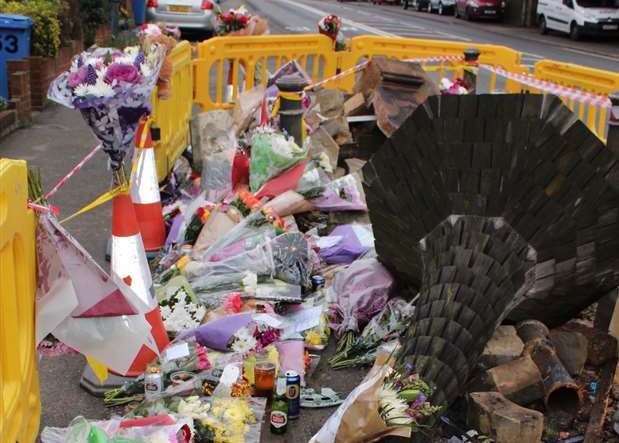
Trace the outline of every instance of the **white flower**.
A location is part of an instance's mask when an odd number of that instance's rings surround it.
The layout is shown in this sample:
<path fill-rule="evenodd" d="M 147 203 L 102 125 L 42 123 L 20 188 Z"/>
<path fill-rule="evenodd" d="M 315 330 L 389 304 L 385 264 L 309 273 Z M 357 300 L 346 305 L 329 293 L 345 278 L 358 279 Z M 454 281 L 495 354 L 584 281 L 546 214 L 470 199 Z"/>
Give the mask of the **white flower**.
<path fill-rule="evenodd" d="M 130 65 L 132 65 L 135 59 L 135 57 L 131 55 L 122 55 L 124 56 L 119 56 L 115 57 L 114 62 L 115 63 Z"/>
<path fill-rule="evenodd" d="M 105 82 L 103 79 L 99 78 L 94 85 L 88 85 L 89 94 L 98 97 L 105 98 L 114 97 L 115 93 L 111 85 Z"/>
<path fill-rule="evenodd" d="M 74 94 L 79 97 L 84 97 L 89 94 L 89 85 L 81 83 L 74 90 Z"/>
<path fill-rule="evenodd" d="M 129 46 L 124 49 L 124 53 L 131 57 L 133 60 L 137 56 L 140 50 L 139 46 Z"/>
<path fill-rule="evenodd" d="M 407 426 L 412 424 L 412 418 L 407 414 L 408 404 L 403 399 L 399 398 L 398 393 L 390 382 L 380 388 L 378 393 L 379 403 L 379 413 L 388 426 Z"/>
<path fill-rule="evenodd" d="M 205 307 L 190 303 L 186 303 L 184 296 L 181 296 L 173 307 L 167 306 L 163 306 L 160 308 L 166 330 L 171 331 L 179 331 L 193 328 L 200 325 L 201 321 L 206 313 Z"/>
<path fill-rule="evenodd" d="M 153 72 L 152 68 L 145 63 L 143 63 L 140 65 L 140 69 L 141 73 L 144 77 L 148 77 L 152 76 Z"/>
<path fill-rule="evenodd" d="M 247 328 L 242 328 L 234 335 L 235 339 L 232 344 L 231 349 L 235 352 L 243 354 L 247 354 L 255 349 L 257 345 L 257 341 L 250 332 Z"/>
<path fill-rule="evenodd" d="M 246 271 L 244 276 L 242 280 L 242 284 L 245 290 L 249 292 L 255 292 L 255 291 L 257 287 L 257 275 L 254 273 L 250 271 Z"/>

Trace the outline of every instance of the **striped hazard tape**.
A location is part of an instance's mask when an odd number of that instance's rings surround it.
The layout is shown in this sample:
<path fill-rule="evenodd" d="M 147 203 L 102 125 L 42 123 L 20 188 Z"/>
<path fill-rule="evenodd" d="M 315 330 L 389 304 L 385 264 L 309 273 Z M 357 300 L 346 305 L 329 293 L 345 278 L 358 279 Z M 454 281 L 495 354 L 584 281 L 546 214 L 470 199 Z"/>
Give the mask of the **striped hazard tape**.
<path fill-rule="evenodd" d="M 529 74 L 523 74 L 510 72 L 498 67 L 494 67 L 489 65 L 481 65 L 486 69 L 511 80 L 515 81 L 542 91 L 585 104 L 592 105 L 604 108 L 611 108 L 611 101 L 607 96 L 589 93 L 588 92 L 561 85 L 548 81 L 539 79 Z"/>

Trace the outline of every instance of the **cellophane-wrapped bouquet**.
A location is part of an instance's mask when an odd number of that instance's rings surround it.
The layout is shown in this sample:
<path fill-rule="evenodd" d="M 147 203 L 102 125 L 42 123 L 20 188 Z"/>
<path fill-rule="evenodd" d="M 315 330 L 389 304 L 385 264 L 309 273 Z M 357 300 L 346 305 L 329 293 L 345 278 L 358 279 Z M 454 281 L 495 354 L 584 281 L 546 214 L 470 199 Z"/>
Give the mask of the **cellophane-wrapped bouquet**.
<path fill-rule="evenodd" d="M 344 50 L 346 47 L 345 37 L 341 31 L 342 26 L 342 22 L 341 18 L 335 15 L 327 15 L 321 19 L 318 23 L 318 29 L 319 33 L 327 36 L 333 40 L 336 51 Z"/>
<path fill-rule="evenodd" d="M 86 121 L 102 144 L 103 149 L 109 156 L 112 170 L 119 170 L 126 155 L 132 149 L 134 137 L 140 118 L 151 112 L 150 97 L 157 82 L 166 51 L 163 46 L 144 39 L 140 45 L 127 47 L 122 50 L 114 48 L 92 48 L 75 56 L 69 69 L 58 76 L 51 84 L 48 91 L 48 98 L 67 107 L 79 110 Z"/>

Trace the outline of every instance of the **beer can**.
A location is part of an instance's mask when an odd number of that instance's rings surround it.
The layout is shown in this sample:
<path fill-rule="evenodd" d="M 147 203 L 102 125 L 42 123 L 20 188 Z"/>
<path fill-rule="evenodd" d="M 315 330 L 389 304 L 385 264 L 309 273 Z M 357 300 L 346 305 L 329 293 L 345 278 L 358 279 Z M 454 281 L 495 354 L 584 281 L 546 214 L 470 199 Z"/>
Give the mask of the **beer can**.
<path fill-rule="evenodd" d="M 315 275 L 311 277 L 312 287 L 314 292 L 322 288 L 324 288 L 325 284 L 325 278 L 321 275 Z"/>
<path fill-rule="evenodd" d="M 286 372 L 286 397 L 288 401 L 288 419 L 297 419 L 300 414 L 300 385 L 301 379 L 299 374 L 296 371 L 290 370 Z"/>

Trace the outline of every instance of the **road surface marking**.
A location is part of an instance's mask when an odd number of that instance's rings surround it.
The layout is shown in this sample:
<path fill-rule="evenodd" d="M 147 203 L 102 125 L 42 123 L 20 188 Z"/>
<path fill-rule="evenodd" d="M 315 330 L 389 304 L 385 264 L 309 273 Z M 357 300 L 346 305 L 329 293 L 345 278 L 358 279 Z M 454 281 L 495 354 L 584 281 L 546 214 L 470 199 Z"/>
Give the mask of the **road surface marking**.
<path fill-rule="evenodd" d="M 619 62 L 619 57 L 615 56 L 616 57 L 603 55 L 593 52 L 587 52 L 583 50 L 573 49 L 574 48 L 563 47 L 564 50 L 583 55 L 591 56 L 613 61 L 615 62 Z"/>
<path fill-rule="evenodd" d="M 311 31 L 310 28 L 303 26 L 286 26 L 285 29 L 292 32 L 296 32 L 300 33 L 303 32 L 307 32 Z"/>
<path fill-rule="evenodd" d="M 351 26 L 373 34 L 382 36 L 391 37 L 397 37 L 397 35 L 392 33 L 386 32 L 374 27 L 370 26 L 344 18 L 342 18 L 342 23 L 345 25 Z M 302 3 L 289 0 L 274 0 L 286 4 L 296 9 L 297 8 L 303 9 L 309 12 L 322 17 L 323 16 L 329 15 L 329 13 L 325 11 L 306 5 Z"/>

